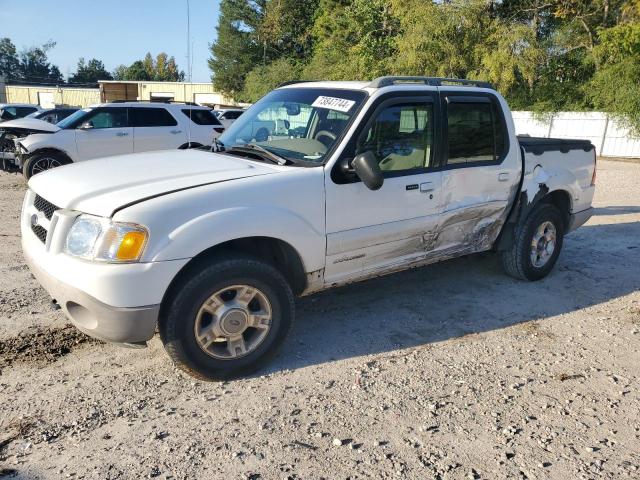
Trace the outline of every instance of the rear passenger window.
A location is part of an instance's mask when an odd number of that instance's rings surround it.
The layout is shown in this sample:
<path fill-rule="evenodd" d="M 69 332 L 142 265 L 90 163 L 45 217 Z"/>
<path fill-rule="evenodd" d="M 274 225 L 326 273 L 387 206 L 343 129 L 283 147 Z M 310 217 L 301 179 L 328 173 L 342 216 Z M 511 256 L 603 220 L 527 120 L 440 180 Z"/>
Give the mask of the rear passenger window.
<path fill-rule="evenodd" d="M 221 125 L 220 121 L 216 118 L 212 110 L 196 109 L 183 109 L 182 112 L 185 116 L 189 117 L 193 122 L 199 125 L 210 125 L 219 126 Z"/>
<path fill-rule="evenodd" d="M 132 122 L 132 126 L 137 127 L 153 127 L 176 126 L 178 121 L 164 108 L 147 108 L 133 107 L 131 110 Z"/>
<path fill-rule="evenodd" d="M 504 151 L 504 143 L 505 137 L 504 126 L 495 106 L 490 102 L 460 102 L 452 101 L 447 106 L 448 134 L 448 159 L 447 164 L 452 165 L 496 161 L 501 157 Z"/>

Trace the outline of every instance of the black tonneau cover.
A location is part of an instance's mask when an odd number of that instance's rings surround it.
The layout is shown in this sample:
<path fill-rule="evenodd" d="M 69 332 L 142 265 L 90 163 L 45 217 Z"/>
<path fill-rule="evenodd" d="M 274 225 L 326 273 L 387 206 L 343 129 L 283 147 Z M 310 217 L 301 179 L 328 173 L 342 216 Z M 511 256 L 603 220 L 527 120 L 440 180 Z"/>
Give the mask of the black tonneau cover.
<path fill-rule="evenodd" d="M 588 152 L 595 148 L 589 140 L 579 139 L 566 139 L 550 138 L 521 136 L 517 136 L 520 146 L 523 147 L 526 152 L 536 155 L 540 155 L 545 152 L 554 151 L 558 151 L 565 154 L 571 150 L 583 150 Z"/>

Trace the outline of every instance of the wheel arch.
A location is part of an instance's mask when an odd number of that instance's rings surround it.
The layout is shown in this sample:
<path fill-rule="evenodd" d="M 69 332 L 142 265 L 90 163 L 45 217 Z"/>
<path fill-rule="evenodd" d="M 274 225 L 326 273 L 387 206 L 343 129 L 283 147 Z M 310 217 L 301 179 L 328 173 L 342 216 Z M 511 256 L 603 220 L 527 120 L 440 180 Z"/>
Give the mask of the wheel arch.
<path fill-rule="evenodd" d="M 168 299 L 172 297 L 178 288 L 202 265 L 213 262 L 228 255 L 238 254 L 250 256 L 264 261 L 276 268 L 283 275 L 290 285 L 294 294 L 298 295 L 304 291 L 307 285 L 306 275 L 303 261 L 296 249 L 288 243 L 278 238 L 254 236 L 234 239 L 209 247 L 192 258 L 175 276 L 170 283 L 163 297 L 162 303 L 163 307 Z"/>
<path fill-rule="evenodd" d="M 557 189 L 552 191 L 544 184 L 540 184 L 540 187 L 536 194 L 530 200 L 527 192 L 522 192 L 515 202 L 517 202 L 502 229 L 494 245 L 493 249 L 499 251 L 509 250 L 515 240 L 515 233 L 518 228 L 525 223 L 527 219 L 537 206 L 541 204 L 549 204 L 554 206 L 560 211 L 563 221 L 563 229 L 566 233 L 570 225 L 572 204 L 571 195 L 567 190 L 561 189 Z"/>
<path fill-rule="evenodd" d="M 570 224 L 572 205 L 570 193 L 565 190 L 559 189 L 550 192 L 541 199 L 539 203 L 547 203 L 556 207 L 562 214 L 564 231 L 566 232 Z"/>
<path fill-rule="evenodd" d="M 61 149 L 54 147 L 42 147 L 28 153 L 28 158 L 38 155 L 49 153 L 53 153 L 58 154 L 63 156 L 72 164 L 73 160 L 69 154 L 65 151 Z"/>

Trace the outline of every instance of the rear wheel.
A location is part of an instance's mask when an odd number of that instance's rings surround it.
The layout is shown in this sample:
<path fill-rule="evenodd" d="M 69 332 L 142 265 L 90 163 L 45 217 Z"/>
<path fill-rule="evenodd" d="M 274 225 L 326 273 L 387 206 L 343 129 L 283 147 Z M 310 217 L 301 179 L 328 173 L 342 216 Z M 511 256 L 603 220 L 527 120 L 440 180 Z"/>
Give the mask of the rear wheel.
<path fill-rule="evenodd" d="M 292 291 L 282 274 L 272 266 L 260 260 L 247 257 L 235 257 L 204 266 L 191 275 L 165 305 L 159 323 L 161 338 L 169 355 L 177 366 L 191 375 L 204 380 L 221 380 L 246 374 L 264 365 L 282 343 L 291 329 L 294 317 L 294 300 Z"/>
<path fill-rule="evenodd" d="M 69 159 L 63 154 L 55 152 L 45 152 L 41 153 L 37 153 L 28 158 L 23 167 L 23 174 L 28 179 L 35 175 L 44 171 L 70 163 Z"/>
<path fill-rule="evenodd" d="M 510 275 L 516 278 L 533 281 L 546 277 L 553 268 L 558 258 L 563 244 L 564 224 L 561 213 L 555 206 L 548 204 L 541 204 L 534 209 L 516 233 L 514 242 L 510 249 L 500 253 L 504 269 Z"/>

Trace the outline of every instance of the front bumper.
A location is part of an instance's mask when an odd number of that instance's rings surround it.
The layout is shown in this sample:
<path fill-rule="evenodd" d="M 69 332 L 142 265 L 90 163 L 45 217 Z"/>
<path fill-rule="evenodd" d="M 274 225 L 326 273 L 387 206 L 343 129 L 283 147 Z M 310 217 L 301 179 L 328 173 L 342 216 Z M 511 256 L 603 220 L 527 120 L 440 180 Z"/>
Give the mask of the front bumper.
<path fill-rule="evenodd" d="M 592 217 L 593 213 L 593 208 L 589 208 L 579 212 L 572 213 L 570 216 L 569 227 L 567 233 L 575 230 L 580 227 L 584 224 Z"/>
<path fill-rule="evenodd" d="M 25 252 L 25 257 L 33 275 L 54 300 L 62 309 L 71 322 L 80 330 L 89 335 L 106 341 L 120 343 L 135 343 L 144 342 L 152 338 L 155 333 L 160 305 L 156 305 L 128 308 L 110 306 L 100 301 L 77 288 L 73 287 L 54 278 L 46 272 Z"/>
<path fill-rule="evenodd" d="M 78 213 L 60 208 L 41 199 L 36 203 L 36 194 L 28 189 L 24 200 L 21 222 L 21 234 L 22 247 L 26 261 L 37 279 L 64 311 L 74 325 L 89 335 L 108 341 L 122 343 L 137 343 L 147 341 L 154 335 L 159 311 L 159 307 L 170 284 L 189 259 L 123 264 L 113 264 L 84 261 L 65 254 L 63 250 L 66 237 Z"/>

